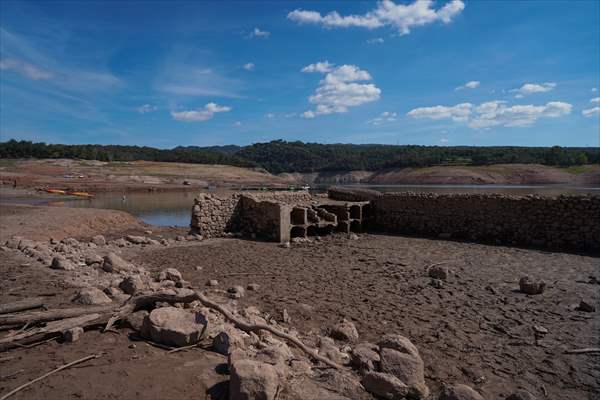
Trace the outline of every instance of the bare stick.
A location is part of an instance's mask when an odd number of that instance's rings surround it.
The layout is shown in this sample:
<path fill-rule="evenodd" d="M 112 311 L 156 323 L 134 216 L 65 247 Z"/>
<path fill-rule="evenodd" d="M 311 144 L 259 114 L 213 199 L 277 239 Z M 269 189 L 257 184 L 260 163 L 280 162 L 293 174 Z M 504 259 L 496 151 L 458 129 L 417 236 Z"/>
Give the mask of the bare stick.
<path fill-rule="evenodd" d="M 580 349 L 576 349 L 566 350 L 565 351 L 564 353 L 569 354 L 581 354 L 596 353 L 600 353 L 600 348 L 584 348 Z"/>
<path fill-rule="evenodd" d="M 113 303 L 108 305 L 107 305 L 58 309 L 43 311 L 35 311 L 18 314 L 14 314 L 0 315 L 0 325 L 6 325 L 35 324 L 41 322 L 45 322 L 80 316 L 82 315 L 94 313 L 104 313 L 113 311 L 117 308 Z"/>
<path fill-rule="evenodd" d="M 3 396 L 0 400 L 5 400 L 13 395 L 36 382 L 40 381 L 51 375 L 60 371 L 71 367 L 89 360 L 97 358 L 101 356 L 101 354 L 94 354 L 74 361 L 57 368 L 27 383 L 20 386 Z"/>
<path fill-rule="evenodd" d="M 13 312 L 17 312 L 31 309 L 43 307 L 43 301 L 44 299 L 40 297 L 30 298 L 9 303 L 0 304 L 0 314 L 4 314 Z"/>

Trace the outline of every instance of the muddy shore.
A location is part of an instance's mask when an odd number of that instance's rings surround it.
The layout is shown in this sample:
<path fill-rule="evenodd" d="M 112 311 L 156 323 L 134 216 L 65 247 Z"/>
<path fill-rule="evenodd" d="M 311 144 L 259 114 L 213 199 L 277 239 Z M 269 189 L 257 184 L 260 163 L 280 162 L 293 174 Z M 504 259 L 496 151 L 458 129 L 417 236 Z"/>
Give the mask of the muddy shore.
<path fill-rule="evenodd" d="M 214 295 L 234 285 L 260 284 L 260 289 L 233 303 L 235 307 L 256 306 L 280 320 L 284 309 L 291 319 L 287 323 L 309 338 L 325 333 L 332 323 L 344 317 L 356 324 L 362 341 L 375 341 L 386 332 L 406 335 L 419 349 L 425 365 L 426 382 L 435 397 L 444 383 L 465 383 L 475 388 L 487 399 L 502 399 L 518 388 L 526 389 L 539 399 L 592 400 L 600 394 L 600 365 L 595 354 L 564 354 L 566 349 L 597 347 L 600 330 L 599 316 L 575 309 L 582 297 L 598 307 L 600 296 L 597 285 L 588 284 L 588 276 L 600 276 L 600 258 L 592 255 L 563 253 L 409 237 L 365 234 L 353 241 L 340 234 L 283 249 L 274 243 L 235 239 L 213 239 L 162 247 L 142 246 L 124 247 L 122 257 L 153 272 L 176 267 L 193 286 L 204 287 L 208 279 L 217 279 L 220 285 L 206 289 Z M 29 349 L 16 349 L 0 355 L 1 394 L 65 362 L 96 352 L 105 352 L 102 358 L 52 376 L 14 396 L 15 399 L 60 398 L 79 397 L 89 399 L 120 398 L 192 399 L 205 397 L 208 390 L 218 399 L 228 377 L 219 372 L 226 358 L 207 350 L 196 349 L 173 354 L 147 344 L 130 341 L 127 329 L 114 333 L 86 332 L 81 341 L 69 344 L 51 342 Z M 105 212 L 120 222 L 106 221 L 112 237 L 151 230 L 153 238 L 172 237 L 186 230 L 158 229 L 141 224 L 131 217 L 121 221 L 124 213 L 105 210 L 53 208 L 1 206 L 2 228 L 10 227 L 10 233 L 42 240 L 66 234 L 84 241 L 104 228 L 84 223 L 92 212 L 96 217 Z M 68 306 L 75 291 L 61 271 L 52 270 L 14 251 L 0 251 L 0 302 L 5 302 L 42 294 L 51 306 Z M 518 292 L 518 279 L 525 275 L 542 278 L 550 284 L 544 294 L 532 297 Z M 444 261 L 453 272 L 440 290 L 430 286 L 426 267 Z M 549 332 L 539 338 L 532 327 L 542 326 Z"/>

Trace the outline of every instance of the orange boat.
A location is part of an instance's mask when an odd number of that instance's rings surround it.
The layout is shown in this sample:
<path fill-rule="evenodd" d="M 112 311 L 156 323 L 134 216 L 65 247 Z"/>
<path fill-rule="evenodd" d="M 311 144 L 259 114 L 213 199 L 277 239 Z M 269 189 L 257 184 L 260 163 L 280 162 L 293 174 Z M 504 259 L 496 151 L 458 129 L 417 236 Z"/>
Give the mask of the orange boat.
<path fill-rule="evenodd" d="M 94 195 L 86 192 L 69 192 L 68 195 L 71 195 L 80 197 L 84 197 L 89 198 L 94 197 Z"/>
<path fill-rule="evenodd" d="M 66 194 L 66 192 L 65 190 L 53 189 L 46 189 L 46 192 L 54 194 Z"/>

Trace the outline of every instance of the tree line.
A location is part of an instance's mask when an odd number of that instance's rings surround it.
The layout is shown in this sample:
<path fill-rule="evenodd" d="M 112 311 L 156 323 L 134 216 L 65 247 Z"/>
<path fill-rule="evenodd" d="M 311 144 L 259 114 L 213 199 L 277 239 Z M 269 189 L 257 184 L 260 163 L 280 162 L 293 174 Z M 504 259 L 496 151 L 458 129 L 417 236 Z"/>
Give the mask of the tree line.
<path fill-rule="evenodd" d="M 195 146 L 160 149 L 142 146 L 98 145 L 72 145 L 37 143 L 26 141 L 9 140 L 5 142 L 0 142 L 0 158 L 65 158 L 107 161 L 134 161 L 138 160 L 210 164 L 223 164 L 244 167 L 263 168 L 271 173 L 294 172 L 307 172 L 353 170 L 366 170 L 373 171 L 390 168 L 421 167 L 440 165 L 482 165 L 522 163 L 527 164 L 539 164 L 555 166 L 567 166 L 600 163 L 600 148 L 548 147 L 486 146 L 437 146 L 357 144 L 326 144 L 283 141 L 279 140 L 242 147 L 232 145 L 224 146 L 199 147 Z"/>

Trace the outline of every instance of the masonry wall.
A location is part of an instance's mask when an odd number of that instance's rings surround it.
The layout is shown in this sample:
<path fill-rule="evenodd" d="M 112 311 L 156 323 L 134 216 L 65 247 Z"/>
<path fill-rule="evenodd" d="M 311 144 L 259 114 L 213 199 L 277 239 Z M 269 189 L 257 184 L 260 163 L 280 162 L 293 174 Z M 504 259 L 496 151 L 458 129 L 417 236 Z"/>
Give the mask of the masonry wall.
<path fill-rule="evenodd" d="M 512 245 L 522 245 L 560 249 L 600 251 L 600 196 L 564 196 L 554 197 L 526 196 L 522 197 L 487 194 L 451 194 L 389 193 L 372 202 L 373 221 L 371 227 L 381 231 L 424 235 L 445 238 L 452 238 Z"/>
<path fill-rule="evenodd" d="M 228 232 L 238 232 L 240 223 L 240 215 L 241 207 L 239 194 L 226 195 L 206 194 L 200 194 L 194 201 L 190 226 L 191 230 L 201 234 L 206 237 L 219 237 Z"/>

